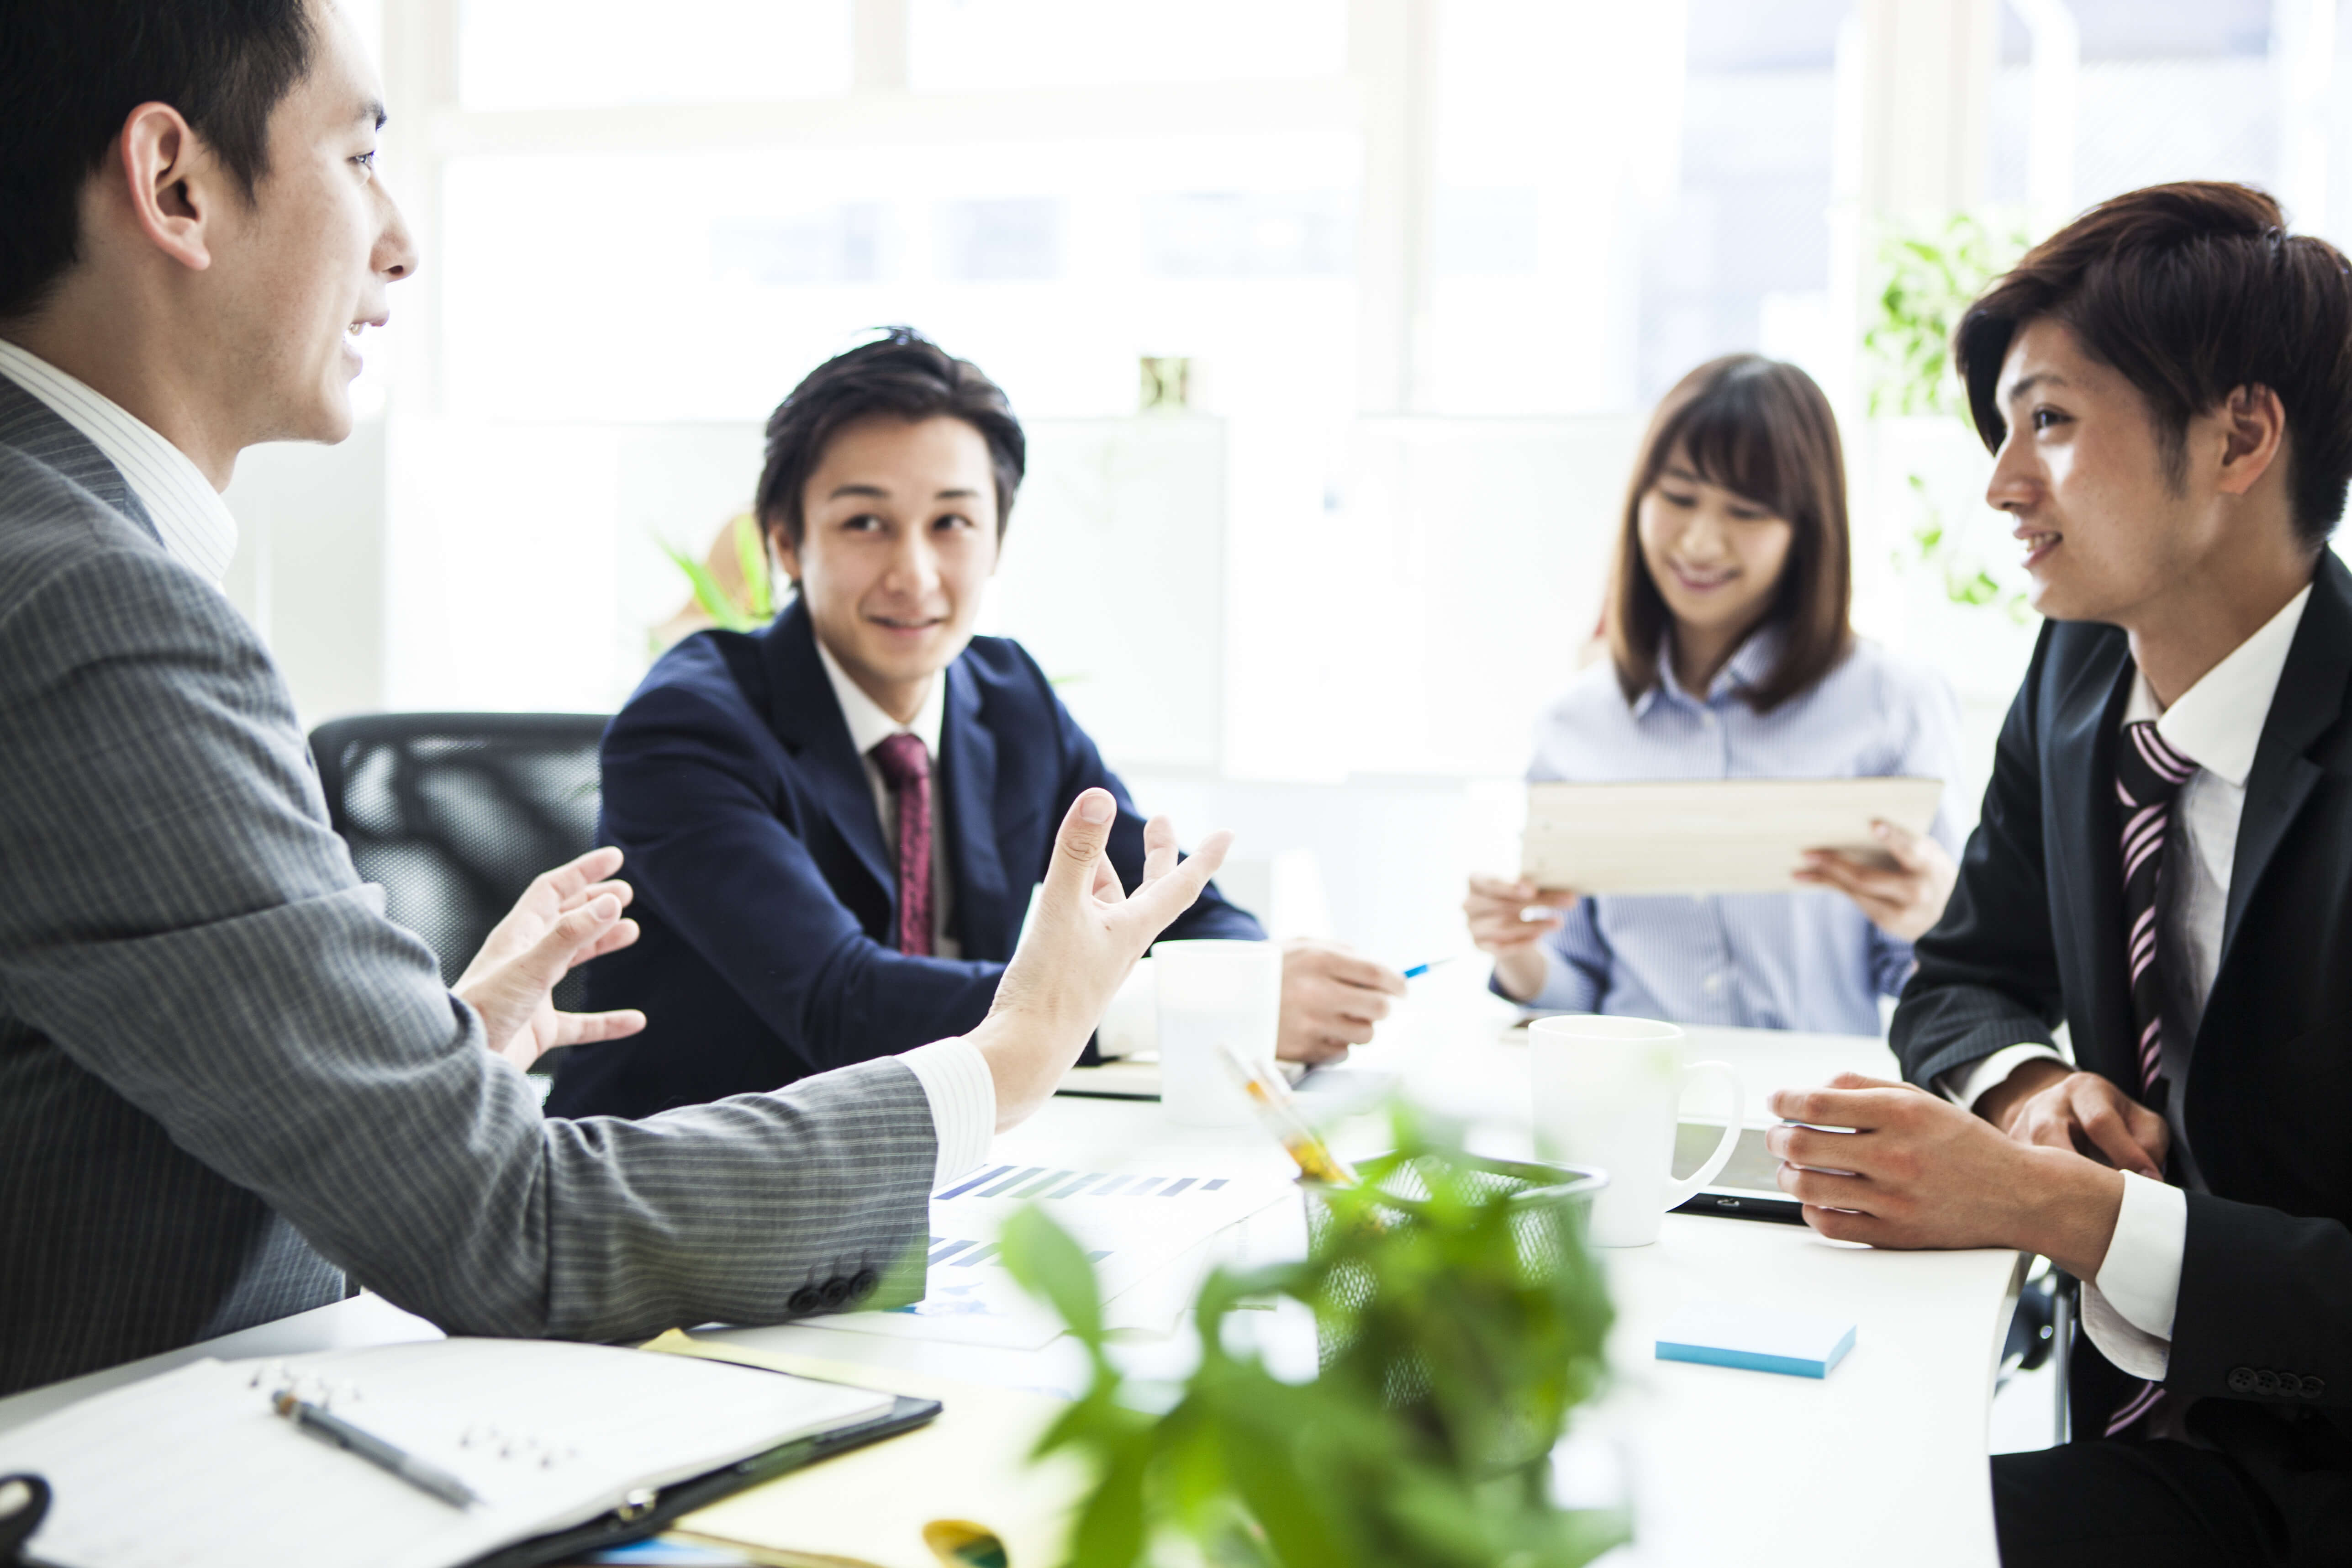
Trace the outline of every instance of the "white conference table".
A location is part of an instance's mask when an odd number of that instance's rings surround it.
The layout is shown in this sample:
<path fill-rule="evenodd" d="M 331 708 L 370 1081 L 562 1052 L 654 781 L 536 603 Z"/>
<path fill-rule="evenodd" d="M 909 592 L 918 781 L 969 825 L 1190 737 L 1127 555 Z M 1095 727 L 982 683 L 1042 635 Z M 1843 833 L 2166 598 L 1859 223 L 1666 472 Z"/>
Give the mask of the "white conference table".
<path fill-rule="evenodd" d="M 1988 1470 L 1988 1422 L 1997 1362 L 2026 1259 L 2011 1252 L 1893 1253 L 1841 1246 L 1791 1226 L 1669 1215 L 1656 1245 L 1604 1253 L 1618 1320 L 1610 1342 L 1612 1388 L 1576 1420 L 1579 1449 L 1622 1477 L 1635 1503 L 1637 1543 L 1611 1564 L 1876 1564 L 1897 1553 L 1908 1564 L 1988 1568 L 1996 1563 Z M 1416 983 L 1416 997 L 1349 1068 L 1308 1080 L 1316 1095 L 1369 1093 L 1394 1077 L 1418 1102 L 1475 1121 L 1476 1147 L 1501 1156 L 1528 1152 L 1528 1046 L 1502 1038 L 1513 1011 L 1483 992 L 1465 963 Z M 1655 1328 L 1692 1300 L 1764 1304 L 1850 1317 L 1857 1326 L 1856 1346 L 1825 1381 L 1654 1360 Z M 700 1331 L 704 1337 L 998 1386 L 1075 1393 L 1085 1378 L 1084 1360 L 1067 1339 L 1029 1352 L 789 1325 Z M 199 1345 L 0 1400 L 0 1430 L 88 1394 L 202 1356 L 261 1356 L 438 1336 L 429 1323 L 363 1296 Z M 1025 1150 L 1097 1145 L 1130 1155 L 1213 1154 L 1225 1164 L 1287 1172 L 1286 1157 L 1255 1131 L 1207 1131 L 1173 1125 L 1156 1102 L 1060 1098 L 997 1144 L 996 1156 L 1016 1161 Z M 1894 1076 L 1892 1058 L 1874 1038 L 1694 1029 L 1685 1057 L 1729 1060 L 1744 1079 L 1751 1125 L 1765 1122 L 1764 1094 L 1851 1068 Z M 1298 1256 L 1305 1228 L 1296 1205 L 1278 1205 L 1234 1228 L 1219 1251 L 1240 1262 Z M 1307 1372 L 1315 1364 L 1311 1323 L 1303 1313 L 1266 1315 L 1259 1342 L 1271 1362 Z M 1125 1352 L 1139 1372 L 1181 1373 L 1190 1332 L 1135 1336 Z M 1370 1147 L 1379 1125 L 1363 1117 L 1340 1127 L 1342 1147 Z"/>

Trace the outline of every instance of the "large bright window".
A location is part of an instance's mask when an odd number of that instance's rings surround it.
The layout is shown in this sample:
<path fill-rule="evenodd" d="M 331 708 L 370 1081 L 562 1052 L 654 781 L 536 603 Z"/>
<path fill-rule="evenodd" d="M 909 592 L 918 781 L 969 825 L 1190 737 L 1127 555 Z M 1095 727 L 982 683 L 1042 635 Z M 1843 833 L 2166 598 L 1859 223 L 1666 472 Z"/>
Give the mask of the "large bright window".
<path fill-rule="evenodd" d="M 761 417 L 803 373 L 872 327 L 908 321 L 985 367 L 1027 416 L 1114 416 L 1136 411 L 1141 355 L 1182 356 L 1193 361 L 1197 406 L 1234 414 L 1349 403 L 1357 322 L 1350 266 L 1359 160 L 1349 136 L 1314 132 L 1250 137 L 1202 135 L 1100 141 L 467 157 L 446 171 L 444 393 L 451 414 L 549 421 Z"/>
<path fill-rule="evenodd" d="M 460 101 L 473 110 L 520 110 L 624 104 L 673 104 L 793 99 L 846 93 L 852 82 L 852 0 L 462 0 L 458 39 Z"/>

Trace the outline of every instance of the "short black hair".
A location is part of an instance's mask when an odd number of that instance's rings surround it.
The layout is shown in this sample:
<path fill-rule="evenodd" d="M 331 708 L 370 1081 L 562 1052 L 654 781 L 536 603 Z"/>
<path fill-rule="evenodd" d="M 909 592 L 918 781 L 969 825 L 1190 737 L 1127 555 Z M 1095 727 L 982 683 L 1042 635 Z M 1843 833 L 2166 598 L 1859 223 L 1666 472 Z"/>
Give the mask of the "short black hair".
<path fill-rule="evenodd" d="M 981 434 L 991 453 L 1001 539 L 1025 468 L 1025 437 L 1004 393 L 972 363 L 954 357 L 911 326 L 887 328 L 879 338 L 837 355 L 811 372 L 775 409 L 766 426 L 766 456 L 755 499 L 755 510 L 764 530 L 781 529 L 796 550 L 804 537 L 803 489 L 830 440 L 845 426 L 871 416 L 885 415 L 913 422 L 943 416 L 962 420 Z"/>
<path fill-rule="evenodd" d="M 1995 397 L 2001 366 L 2017 331 L 2045 316 L 2068 325 L 2090 356 L 2116 369 L 2148 400 L 2172 485 L 2185 483 L 2187 426 L 2242 386 L 2266 386 L 2281 399 L 2290 438 L 2287 476 L 2294 527 L 2306 545 L 2321 544 L 2341 519 L 2352 474 L 2352 266 L 2335 246 L 2309 235 L 2290 235 L 2278 202 L 2257 189 L 2221 182 L 2185 182 L 2137 190 L 2099 204 L 2034 247 L 1966 311 L 1955 332 L 1954 355 L 1981 439 L 1997 452 L 2007 428 Z"/>
<path fill-rule="evenodd" d="M 161 101 L 176 109 L 240 184 L 248 201 L 268 172 L 268 124 L 273 110 L 310 68 L 316 28 L 305 0 L 0 0 L 0 319 L 22 318 L 37 310 L 79 257 L 79 205 L 82 189 L 108 157 L 131 111 L 143 102 Z"/>

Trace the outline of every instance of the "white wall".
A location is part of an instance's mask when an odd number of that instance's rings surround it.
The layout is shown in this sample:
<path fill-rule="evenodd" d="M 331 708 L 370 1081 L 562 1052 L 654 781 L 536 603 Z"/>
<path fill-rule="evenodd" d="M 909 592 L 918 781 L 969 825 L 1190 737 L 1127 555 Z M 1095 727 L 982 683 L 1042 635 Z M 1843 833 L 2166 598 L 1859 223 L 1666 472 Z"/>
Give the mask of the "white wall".
<path fill-rule="evenodd" d="M 383 576 L 386 544 L 386 439 L 382 421 L 362 422 L 349 439 L 336 447 L 286 444 L 255 447 L 242 456 L 225 500 L 239 526 L 239 545 L 223 587 L 261 633 L 288 677 L 299 713 L 307 727 L 337 714 L 374 710 L 386 703 L 387 605 Z"/>

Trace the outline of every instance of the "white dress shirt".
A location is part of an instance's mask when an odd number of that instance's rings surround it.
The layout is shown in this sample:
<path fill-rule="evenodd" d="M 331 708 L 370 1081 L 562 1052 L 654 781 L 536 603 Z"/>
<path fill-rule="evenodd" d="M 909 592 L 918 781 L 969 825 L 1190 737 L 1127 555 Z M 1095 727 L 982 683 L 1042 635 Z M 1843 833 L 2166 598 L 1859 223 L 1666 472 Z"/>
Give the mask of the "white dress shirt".
<path fill-rule="evenodd" d="M 895 864 L 898 844 L 898 804 L 873 751 L 894 734 L 911 733 L 923 742 L 931 762 L 932 862 L 931 873 L 932 955 L 950 959 L 961 957 L 960 944 L 949 931 L 954 901 L 954 878 L 946 850 L 945 800 L 938 770 L 944 714 L 945 675 L 935 675 L 918 713 L 910 723 L 897 721 L 857 685 L 819 637 L 815 640 L 819 656 L 867 780 L 887 849 Z"/>
<path fill-rule="evenodd" d="M 41 402 L 92 443 L 121 474 L 155 524 L 168 554 L 218 586 L 235 555 L 238 535 L 236 522 L 219 495 L 191 459 L 159 433 L 82 382 L 14 343 L 0 338 L 0 373 Z"/>
<path fill-rule="evenodd" d="M 943 958 L 960 957 L 960 945 L 948 931 L 954 896 L 954 879 L 940 820 L 945 805 L 937 773 L 944 710 L 945 676 L 937 677 L 913 721 L 900 724 L 857 686 L 819 637 L 817 650 L 865 770 L 887 844 L 895 860 L 897 842 L 896 800 L 872 751 L 893 733 L 910 732 L 923 741 L 933 761 L 933 953 Z M 1111 1001 L 1097 1030 L 1097 1050 L 1104 1058 L 1124 1057 L 1156 1050 L 1156 993 L 1151 959 L 1139 960 Z"/>
<path fill-rule="evenodd" d="M 192 460 L 156 431 L 85 384 L 12 342 L 0 338 L 0 373 L 50 408 L 89 440 L 113 464 L 154 522 L 168 554 L 216 585 L 235 555 L 238 532 L 232 514 Z M 921 1047 L 900 1057 L 922 1085 L 933 1116 L 938 1144 L 935 1172 L 941 1184 L 980 1163 L 987 1153 L 997 1117 L 992 1077 L 977 1047 L 961 1037 Z M 936 752 L 941 713 L 936 682 L 926 740 Z M 826 656 L 838 696 L 845 687 L 864 700 Z M 886 833 L 895 833 L 895 814 L 885 811 Z M 867 767 L 879 788 L 879 776 L 869 758 Z M 935 871 L 935 888 L 945 886 Z"/>
<path fill-rule="evenodd" d="M 944 713 L 945 678 L 936 675 L 912 723 L 901 723 L 882 709 L 853 680 L 819 637 L 817 651 L 866 776 L 887 849 L 895 860 L 898 838 L 897 802 L 872 751 L 893 734 L 907 732 L 921 739 L 931 759 L 933 955 L 951 959 L 960 956 L 960 944 L 948 933 L 955 888 L 942 824 L 945 804 L 937 771 Z M 992 1078 L 976 1046 L 954 1037 L 904 1053 L 901 1058 L 922 1083 L 931 1105 L 939 1142 L 937 1176 L 940 1184 L 981 1163 L 988 1152 L 997 1116 Z"/>
<path fill-rule="evenodd" d="M 2194 1039 L 2218 967 L 2245 787 L 2271 704 L 2311 591 L 2306 588 L 2166 709 L 2142 675 L 2136 675 L 2123 722 L 2154 720 L 2166 744 L 2199 765 L 2177 796 L 2166 842 L 2159 901 L 2160 965 L 2168 972 L 2164 1021 L 2168 1057 Z M 2084 1283 L 2083 1323 L 2100 1351 L 2122 1371 L 2154 1382 L 2166 1374 L 2184 1252 L 2187 1212 L 2184 1189 L 2127 1173 L 2116 1228 L 2095 1282 Z M 2039 1044 L 2011 1047 L 1942 1081 L 1949 1097 L 1969 1107 L 2024 1061 L 2058 1055 Z M 2190 1187 L 2203 1188 L 2177 1114 L 2165 1108 Z"/>

